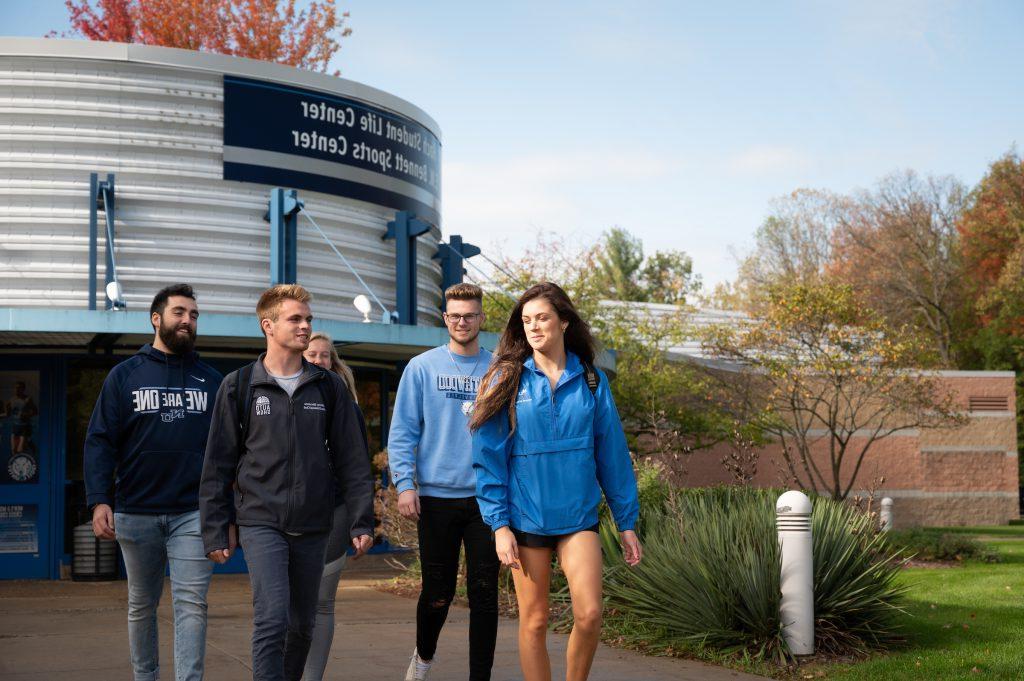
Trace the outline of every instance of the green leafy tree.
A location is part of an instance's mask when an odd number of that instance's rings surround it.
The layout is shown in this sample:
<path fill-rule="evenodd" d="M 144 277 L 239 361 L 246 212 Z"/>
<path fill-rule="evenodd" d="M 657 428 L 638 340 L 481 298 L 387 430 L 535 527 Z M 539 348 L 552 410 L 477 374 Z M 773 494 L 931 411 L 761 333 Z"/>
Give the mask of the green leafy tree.
<path fill-rule="evenodd" d="M 606 292 L 605 297 L 612 300 L 638 301 L 647 299 L 645 293 L 638 281 L 644 259 L 642 241 L 624 229 L 616 227 L 603 234 L 603 242 L 597 253 L 597 261 L 599 268 L 599 281 Z"/>
<path fill-rule="evenodd" d="M 681 250 L 657 251 L 645 261 L 640 276 L 645 300 L 650 302 L 674 305 L 683 305 L 701 289 L 701 280 L 693 271 L 692 258 Z"/>
<path fill-rule="evenodd" d="M 606 346 L 614 349 L 616 357 L 616 378 L 611 387 L 633 450 L 642 456 L 663 464 L 668 472 L 680 482 L 685 478 L 685 454 L 731 439 L 738 427 L 732 414 L 718 408 L 710 398 L 712 385 L 706 374 L 685 358 L 669 356 L 670 349 L 682 345 L 693 333 L 688 322 L 689 309 L 681 307 L 672 312 L 654 311 L 645 306 L 605 302 L 593 327 Z"/>
<path fill-rule="evenodd" d="M 642 241 L 623 228 L 616 227 L 604 233 L 595 253 L 598 270 L 596 280 L 604 292 L 604 298 L 611 300 L 682 305 L 701 288 L 700 278 L 694 274 L 692 259 L 685 252 L 676 250 L 658 251 L 645 259 Z"/>

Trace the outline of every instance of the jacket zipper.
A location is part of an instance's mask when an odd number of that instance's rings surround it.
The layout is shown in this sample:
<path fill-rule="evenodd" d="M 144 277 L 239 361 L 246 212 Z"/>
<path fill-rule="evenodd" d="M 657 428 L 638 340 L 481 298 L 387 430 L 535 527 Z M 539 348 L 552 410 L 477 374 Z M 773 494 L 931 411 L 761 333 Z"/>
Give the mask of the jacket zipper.
<path fill-rule="evenodd" d="M 284 526 L 290 529 L 292 523 L 293 493 L 293 474 L 295 463 L 295 446 L 294 401 L 293 396 L 289 396 L 289 457 L 286 477 L 287 481 L 286 493 L 287 495 L 285 519 Z M 295 388 L 297 393 L 301 385 Z"/>
<path fill-rule="evenodd" d="M 550 383 L 545 375 L 545 381 L 547 381 L 549 386 L 551 399 L 550 403 L 551 425 L 551 431 L 552 437 L 557 437 L 557 422 L 555 414 L 555 391 L 557 387 L 551 388 Z"/>
<path fill-rule="evenodd" d="M 298 384 L 291 397 L 288 397 L 289 407 L 289 417 L 288 421 L 289 439 L 288 465 L 286 473 L 286 501 L 285 516 L 282 520 L 283 530 L 288 531 L 294 531 L 291 527 L 293 503 L 293 473 L 295 462 L 295 429 L 294 396 L 308 383 L 313 382 L 308 380 Z M 276 382 L 272 381 L 261 383 L 285 392 Z"/>

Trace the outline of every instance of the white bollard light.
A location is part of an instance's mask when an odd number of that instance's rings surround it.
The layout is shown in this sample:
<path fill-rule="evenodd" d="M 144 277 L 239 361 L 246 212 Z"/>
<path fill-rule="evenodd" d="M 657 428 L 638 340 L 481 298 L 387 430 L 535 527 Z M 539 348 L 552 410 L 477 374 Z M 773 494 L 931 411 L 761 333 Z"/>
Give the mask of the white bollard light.
<path fill-rule="evenodd" d="M 881 500 L 880 521 L 882 531 L 890 531 L 893 527 L 893 499 L 886 497 Z"/>
<path fill-rule="evenodd" d="M 795 655 L 809 655 L 814 653 L 814 578 L 811 521 L 812 504 L 806 495 L 798 491 L 788 491 L 779 497 L 776 504 L 778 539 L 781 551 L 781 597 L 780 614 L 783 626 L 783 635 L 791 652 Z"/>

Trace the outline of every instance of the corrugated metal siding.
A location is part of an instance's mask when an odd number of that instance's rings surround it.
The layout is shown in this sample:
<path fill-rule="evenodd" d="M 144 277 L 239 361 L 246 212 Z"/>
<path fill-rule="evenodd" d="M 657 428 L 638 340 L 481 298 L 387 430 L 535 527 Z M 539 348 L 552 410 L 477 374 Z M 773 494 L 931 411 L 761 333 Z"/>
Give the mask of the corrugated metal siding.
<path fill-rule="evenodd" d="M 82 59 L 0 56 L 0 306 L 87 307 L 89 172 L 116 173 L 117 216 L 115 241 L 119 277 L 131 309 L 147 308 L 154 292 L 167 283 L 184 280 L 196 286 L 203 311 L 246 313 L 253 311 L 258 294 L 269 282 L 269 227 L 263 219 L 270 186 L 222 181 L 222 84 L 220 75 L 188 69 Z M 301 195 L 320 225 L 389 308 L 395 305 L 394 242 L 381 240 L 393 210 L 305 190 Z M 303 218 L 300 222 L 299 280 L 315 293 L 314 315 L 332 319 L 359 320 L 350 300 L 363 289 Z M 438 234 L 422 239 L 418 255 L 419 323 L 438 324 L 440 268 L 433 257 Z M 102 289 L 105 240 L 101 213 L 99 275 Z"/>

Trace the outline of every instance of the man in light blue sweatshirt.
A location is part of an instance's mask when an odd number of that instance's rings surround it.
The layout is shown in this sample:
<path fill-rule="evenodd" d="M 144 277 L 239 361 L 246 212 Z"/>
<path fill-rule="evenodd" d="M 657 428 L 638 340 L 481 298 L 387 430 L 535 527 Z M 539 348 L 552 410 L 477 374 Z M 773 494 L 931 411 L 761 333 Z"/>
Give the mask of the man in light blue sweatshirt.
<path fill-rule="evenodd" d="M 492 353 L 480 348 L 478 338 L 483 319 L 482 292 L 478 286 L 463 283 L 448 288 L 445 293 L 446 307 L 444 318 L 451 340 L 412 359 L 400 380 L 388 442 L 389 464 L 393 483 L 399 493 L 398 508 L 404 517 L 417 520 L 423 585 L 417 607 L 416 645 L 405 677 L 406 681 L 424 681 L 433 662 L 438 639 L 456 589 L 461 545 L 465 544 L 470 622 L 469 633 L 470 681 L 490 681 L 498 622 L 497 581 L 499 566 L 492 532 L 481 517 L 475 495 L 476 485 L 472 461 L 472 444 L 468 424 L 480 382 L 488 368 Z"/>

